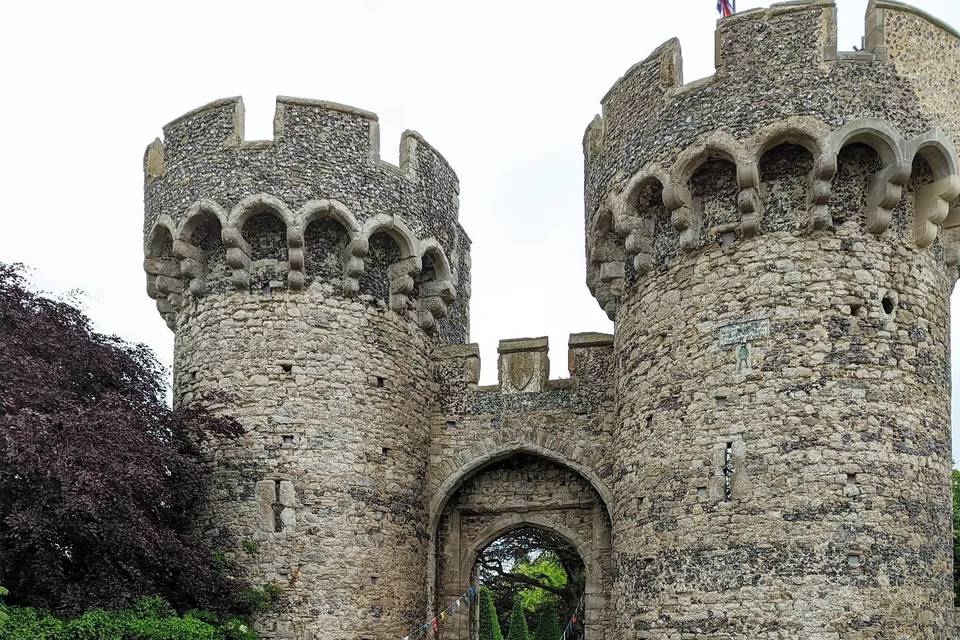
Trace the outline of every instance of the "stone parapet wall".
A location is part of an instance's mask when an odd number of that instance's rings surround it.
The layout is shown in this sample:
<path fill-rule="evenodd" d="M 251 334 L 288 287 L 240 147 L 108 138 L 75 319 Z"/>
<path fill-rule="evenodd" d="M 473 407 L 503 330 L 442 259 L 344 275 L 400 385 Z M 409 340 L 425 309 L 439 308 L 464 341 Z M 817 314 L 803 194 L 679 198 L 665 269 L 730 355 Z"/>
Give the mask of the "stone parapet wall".
<path fill-rule="evenodd" d="M 610 473 L 609 457 L 614 419 L 612 337 L 604 334 L 572 334 L 568 360 L 570 378 L 549 380 L 549 359 L 545 339 L 523 340 L 526 345 L 535 344 L 529 351 L 516 351 L 518 340 L 501 341 L 500 384 L 487 387 L 478 385 L 480 370 L 479 351 L 476 345 L 456 345 L 438 348 L 433 354 L 436 407 L 433 414 L 428 489 L 439 507 L 457 481 L 477 465 L 521 446 L 551 455 L 601 481 Z M 525 383 L 519 390 L 506 362 L 522 356 L 530 362 L 527 375 L 518 379 Z"/>
<path fill-rule="evenodd" d="M 402 213 L 418 237 L 435 237 L 443 244 L 457 222 L 459 182 L 448 162 L 416 132 L 406 131 L 401 138 L 399 167 L 380 160 L 379 128 L 376 114 L 336 103 L 279 96 L 274 121 L 274 140 L 252 141 L 244 140 L 242 98 L 222 99 L 196 109 L 164 126 L 164 139 L 150 144 L 145 155 L 145 231 L 164 213 L 177 221 L 192 204 L 206 197 L 232 206 L 240 193 L 269 193 L 295 205 L 320 196 L 340 200 L 360 217 Z"/>

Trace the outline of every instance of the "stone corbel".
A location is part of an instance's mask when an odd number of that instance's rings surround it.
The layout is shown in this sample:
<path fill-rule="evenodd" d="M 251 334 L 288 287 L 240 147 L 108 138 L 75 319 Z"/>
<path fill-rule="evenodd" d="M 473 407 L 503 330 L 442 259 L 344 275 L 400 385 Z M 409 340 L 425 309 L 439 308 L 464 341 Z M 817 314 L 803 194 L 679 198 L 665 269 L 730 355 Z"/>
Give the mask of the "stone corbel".
<path fill-rule="evenodd" d="M 829 207 L 832 190 L 832 181 L 837 169 L 837 163 L 836 156 L 832 154 L 821 154 L 814 162 L 814 166 L 810 175 L 808 221 L 807 227 L 809 231 L 820 231 L 832 228 L 834 224 Z"/>
<path fill-rule="evenodd" d="M 914 215 L 913 226 L 914 240 L 917 246 L 922 248 L 934 243 L 941 224 L 947 219 L 951 204 L 960 194 L 960 177 L 951 175 L 922 186 L 916 191 L 914 198 Z"/>
<path fill-rule="evenodd" d="M 756 163 L 737 163 L 737 179 L 739 191 L 737 197 L 737 206 L 741 216 L 740 231 L 742 237 L 751 237 L 758 234 L 760 229 L 760 221 L 762 214 L 762 205 L 758 190 L 759 184 L 759 171 Z"/>
<path fill-rule="evenodd" d="M 174 256 L 160 258 L 148 257 L 144 259 L 143 266 L 146 273 L 147 295 L 156 301 L 157 308 L 169 328 L 175 329 L 176 312 L 182 305 L 183 281 L 180 273 L 179 264 Z"/>
<path fill-rule="evenodd" d="M 183 275 L 188 278 L 188 290 L 194 297 L 202 297 L 206 291 L 205 279 L 207 274 L 206 257 L 203 251 L 191 244 L 178 240 L 173 242 L 173 254 L 180 259 L 180 270 Z"/>
<path fill-rule="evenodd" d="M 671 222 L 680 235 L 679 243 L 682 250 L 689 252 L 695 250 L 698 245 L 702 221 L 693 206 L 692 195 L 687 187 L 678 185 L 664 186 L 663 193 L 663 200 L 665 205 L 671 213 Z"/>
<path fill-rule="evenodd" d="M 871 177 L 867 189 L 866 212 L 866 227 L 869 232 L 879 236 L 889 227 L 892 213 L 899 202 L 902 194 L 902 186 L 908 181 L 911 171 L 910 163 L 900 162 L 885 167 Z"/>
<path fill-rule="evenodd" d="M 390 283 L 390 308 L 397 313 L 404 313 L 408 308 L 409 295 L 413 290 L 415 283 L 415 277 L 422 269 L 422 262 L 419 256 L 409 256 L 391 265 L 388 270 Z"/>
<path fill-rule="evenodd" d="M 231 281 L 238 290 L 248 290 L 250 277 L 248 270 L 251 263 L 251 247 L 243 237 L 239 229 L 230 227 L 224 227 L 221 234 L 223 243 L 226 248 L 226 263 L 232 269 Z"/>
<path fill-rule="evenodd" d="M 361 237 L 351 241 L 347 251 L 348 257 L 344 270 L 343 294 L 347 296 L 355 296 L 359 291 L 359 281 L 365 271 L 365 259 L 369 252 L 369 244 L 367 240 Z"/>
<path fill-rule="evenodd" d="M 653 238 L 646 220 L 641 216 L 633 215 L 623 193 L 619 193 L 608 198 L 608 207 L 612 213 L 613 223 L 612 232 L 618 237 L 624 240 L 625 258 L 629 257 L 633 261 L 634 268 L 639 275 L 644 275 L 652 268 L 652 257 Z"/>
<path fill-rule="evenodd" d="M 455 298 L 456 291 L 452 283 L 446 280 L 423 282 L 419 288 L 420 300 L 420 309 L 417 314 L 417 320 L 420 327 L 425 330 L 432 330 L 440 319 L 447 316 L 448 306 Z"/>
<path fill-rule="evenodd" d="M 288 288 L 292 291 L 299 291 L 303 289 L 305 284 L 305 270 L 304 237 L 301 225 L 287 229 L 287 236 L 289 270 L 287 278 L 288 282 Z"/>

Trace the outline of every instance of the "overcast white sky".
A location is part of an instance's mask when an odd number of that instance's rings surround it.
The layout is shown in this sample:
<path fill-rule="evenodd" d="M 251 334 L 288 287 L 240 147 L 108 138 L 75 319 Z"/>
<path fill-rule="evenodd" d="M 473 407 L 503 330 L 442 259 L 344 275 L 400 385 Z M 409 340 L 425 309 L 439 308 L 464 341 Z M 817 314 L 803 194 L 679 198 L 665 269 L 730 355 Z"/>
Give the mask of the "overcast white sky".
<path fill-rule="evenodd" d="M 554 377 L 566 375 L 566 343 L 569 332 L 613 329 L 584 286 L 581 136 L 605 92 L 626 69 L 672 35 L 681 38 L 686 81 L 713 73 L 715 0 L 557 2 L 487 0 L 475 2 L 278 1 L 48 2 L 25 1 L 0 3 L 0 184 L 5 194 L 0 232 L 0 261 L 21 261 L 34 268 L 37 285 L 52 292 L 83 289 L 88 312 L 102 330 L 149 344 L 166 364 L 172 359 L 172 337 L 145 294 L 142 268 L 142 153 L 165 122 L 219 96 L 244 96 L 247 139 L 270 138 L 276 94 L 334 100 L 379 113 L 384 158 L 397 162 L 400 131 L 415 128 L 446 156 L 461 177 L 461 222 L 473 240 L 472 340 L 481 344 L 484 382 L 495 382 L 498 339 L 549 334 Z M 838 0 L 840 49 L 860 46 L 866 0 Z M 954 0 L 916 0 L 914 4 L 954 25 L 960 25 L 960 4 Z M 739 0 L 740 11 L 767 4 Z"/>

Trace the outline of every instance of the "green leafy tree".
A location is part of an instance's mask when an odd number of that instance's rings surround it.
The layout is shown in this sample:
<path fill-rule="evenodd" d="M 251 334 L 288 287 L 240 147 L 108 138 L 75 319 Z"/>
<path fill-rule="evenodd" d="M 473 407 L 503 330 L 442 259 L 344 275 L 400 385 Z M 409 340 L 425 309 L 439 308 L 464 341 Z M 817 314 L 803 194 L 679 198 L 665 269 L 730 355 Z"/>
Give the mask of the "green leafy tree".
<path fill-rule="evenodd" d="M 560 640 L 562 632 L 558 611 L 554 603 L 548 600 L 543 605 L 540 610 L 538 622 L 535 634 L 535 640 Z"/>
<path fill-rule="evenodd" d="M 953 544 L 955 605 L 960 607 L 960 471 L 953 469 L 952 476 L 952 492 L 953 514 Z"/>
<path fill-rule="evenodd" d="M 520 599 L 522 605 L 528 613 L 537 614 L 548 605 L 556 607 L 561 597 L 566 594 L 567 575 L 555 552 L 548 551 L 539 554 L 537 558 L 533 560 L 524 559 L 516 564 L 512 571 L 512 575 L 525 577 L 531 579 L 538 586 L 531 586 L 517 590 L 517 595 Z"/>
<path fill-rule="evenodd" d="M 511 531 L 495 541 L 482 551 L 477 560 L 478 577 L 481 584 L 490 588 L 499 619 L 505 623 L 508 619 L 515 599 L 520 598 L 530 620 L 535 620 L 540 609 L 547 600 L 552 601 L 560 611 L 573 607 L 582 593 L 585 581 L 584 565 L 576 549 L 562 537 L 547 531 L 531 527 Z"/>
<path fill-rule="evenodd" d="M 479 590 L 479 640 L 504 640 L 496 610 L 490 589 L 482 586 Z"/>
<path fill-rule="evenodd" d="M 507 640 L 531 640 L 528 627 L 525 616 L 524 610 L 521 603 L 518 599 L 515 603 L 511 613 L 510 618 Z"/>

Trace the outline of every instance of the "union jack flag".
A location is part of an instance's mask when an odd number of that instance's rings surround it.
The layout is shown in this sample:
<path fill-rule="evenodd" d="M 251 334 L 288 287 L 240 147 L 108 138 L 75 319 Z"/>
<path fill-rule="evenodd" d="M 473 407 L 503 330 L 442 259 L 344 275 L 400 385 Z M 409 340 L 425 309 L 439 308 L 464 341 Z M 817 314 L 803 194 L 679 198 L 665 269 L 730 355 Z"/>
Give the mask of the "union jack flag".
<path fill-rule="evenodd" d="M 735 0 L 718 0 L 716 6 L 718 11 L 722 17 L 727 17 L 731 15 L 736 12 L 736 5 Z"/>

